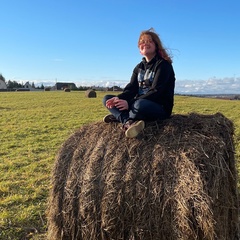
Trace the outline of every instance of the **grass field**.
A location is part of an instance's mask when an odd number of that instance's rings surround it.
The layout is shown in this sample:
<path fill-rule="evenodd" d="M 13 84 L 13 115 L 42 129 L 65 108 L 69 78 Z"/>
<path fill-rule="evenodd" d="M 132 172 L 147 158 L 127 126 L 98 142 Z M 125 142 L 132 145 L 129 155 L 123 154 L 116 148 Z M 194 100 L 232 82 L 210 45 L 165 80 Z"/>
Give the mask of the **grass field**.
<path fill-rule="evenodd" d="M 50 185 L 51 172 L 55 156 L 60 146 L 68 137 L 72 133 L 78 128 L 85 124 L 100 121 L 107 111 L 102 104 L 102 97 L 107 93 L 101 92 L 97 92 L 97 98 L 86 98 L 84 92 L 1 92 L 0 95 L 0 209 L 0 239 L 8 240 L 23 239 L 45 239 L 46 225 L 46 220 L 45 213 Z M 182 96 L 175 96 L 174 114 L 186 114 L 193 112 L 204 114 L 212 114 L 220 112 L 233 121 L 235 126 L 236 160 L 239 164 L 240 158 L 240 101 L 211 99 Z"/>

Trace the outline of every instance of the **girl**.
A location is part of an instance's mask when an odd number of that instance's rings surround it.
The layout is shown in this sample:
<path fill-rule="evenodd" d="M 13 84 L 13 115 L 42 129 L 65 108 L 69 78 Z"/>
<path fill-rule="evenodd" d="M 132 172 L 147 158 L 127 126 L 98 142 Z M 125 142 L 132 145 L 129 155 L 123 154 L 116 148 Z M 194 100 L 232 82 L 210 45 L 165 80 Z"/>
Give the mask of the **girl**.
<path fill-rule="evenodd" d="M 175 75 L 173 70 L 171 58 L 163 46 L 158 34 L 152 28 L 141 32 L 138 42 L 138 47 L 143 57 L 141 62 L 134 68 L 130 82 L 126 86 L 121 94 L 117 95 L 106 95 L 103 99 L 104 106 L 109 110 L 111 114 L 104 117 L 103 121 L 107 123 L 114 122 L 118 122 L 122 123 L 126 137 L 133 138 L 137 136 L 145 127 L 145 121 L 150 120 L 162 120 L 167 118 L 171 115 L 174 102 Z"/>

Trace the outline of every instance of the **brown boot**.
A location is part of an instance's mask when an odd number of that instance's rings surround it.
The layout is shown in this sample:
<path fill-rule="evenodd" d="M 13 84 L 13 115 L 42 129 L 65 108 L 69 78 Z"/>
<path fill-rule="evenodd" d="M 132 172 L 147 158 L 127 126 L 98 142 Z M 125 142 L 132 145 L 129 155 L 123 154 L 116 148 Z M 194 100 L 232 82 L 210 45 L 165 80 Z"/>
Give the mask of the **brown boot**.
<path fill-rule="evenodd" d="M 143 120 L 132 122 L 134 121 L 130 122 L 128 122 L 132 120 L 130 120 L 124 125 L 124 128 L 126 128 L 125 135 L 126 137 L 131 138 L 137 137 L 138 134 L 143 130 L 145 126 L 145 122 Z"/>
<path fill-rule="evenodd" d="M 103 122 L 107 123 L 118 122 L 120 122 L 111 114 L 106 115 L 103 119 Z"/>

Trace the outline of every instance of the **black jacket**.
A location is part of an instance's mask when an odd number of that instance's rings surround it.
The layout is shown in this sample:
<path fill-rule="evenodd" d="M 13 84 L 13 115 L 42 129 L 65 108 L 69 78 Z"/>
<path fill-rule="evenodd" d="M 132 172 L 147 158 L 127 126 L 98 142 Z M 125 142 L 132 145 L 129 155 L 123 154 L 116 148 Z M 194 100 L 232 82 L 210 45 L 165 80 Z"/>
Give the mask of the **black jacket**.
<path fill-rule="evenodd" d="M 130 106 L 136 99 L 147 99 L 157 103 L 163 105 L 164 109 L 169 117 L 171 115 L 174 102 L 174 98 L 175 76 L 174 71 L 171 63 L 156 55 L 150 62 L 146 62 L 145 58 L 134 68 L 130 83 L 127 84 L 122 93 L 117 96 L 121 99 L 127 100 Z"/>

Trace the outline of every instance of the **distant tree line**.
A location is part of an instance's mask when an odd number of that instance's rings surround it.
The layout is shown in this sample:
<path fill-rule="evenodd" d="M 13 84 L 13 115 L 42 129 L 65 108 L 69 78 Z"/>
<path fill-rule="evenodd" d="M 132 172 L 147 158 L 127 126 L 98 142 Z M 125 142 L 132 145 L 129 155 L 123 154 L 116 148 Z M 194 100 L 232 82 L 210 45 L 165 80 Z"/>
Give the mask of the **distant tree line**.
<path fill-rule="evenodd" d="M 78 86 L 80 87 L 76 87 L 73 89 L 71 90 L 85 91 L 89 89 L 91 89 L 103 91 L 103 90 L 110 91 L 119 91 L 123 90 L 121 88 L 117 86 L 109 87 L 105 88 L 107 87 L 91 86 L 93 87 L 85 86 Z M 22 88 L 24 88 L 25 84 L 17 82 L 18 81 L 10 80 L 6 81 L 2 74 L 0 72 L 0 80 L 2 80 L 6 83 L 7 87 L 7 89 L 12 90 Z M 33 82 L 32 81 L 31 87 L 37 89 L 41 89 L 46 90 L 46 89 L 50 90 L 52 87 L 53 86 L 49 86 L 45 87 L 42 83 L 40 86 L 35 87 L 35 83 Z"/>
<path fill-rule="evenodd" d="M 6 83 L 7 87 L 7 88 L 11 89 L 18 88 L 22 88 L 23 86 L 23 84 L 21 84 L 15 81 L 8 80 Z"/>
<path fill-rule="evenodd" d="M 24 84 L 19 83 L 15 81 L 8 80 L 6 83 L 8 89 L 13 89 L 24 88 Z M 31 85 L 33 88 L 40 89 L 44 89 L 44 85 L 42 84 L 41 86 L 35 87 L 34 81 Z"/>
<path fill-rule="evenodd" d="M 236 100 L 240 100 L 240 95 L 235 95 L 233 99 Z"/>
<path fill-rule="evenodd" d="M 0 80 L 4 81 L 6 83 L 7 87 L 7 88 L 11 89 L 15 88 L 19 88 L 23 87 L 23 85 L 15 81 L 11 81 L 10 79 L 7 83 L 6 81 L 2 74 L 0 74 Z"/>

